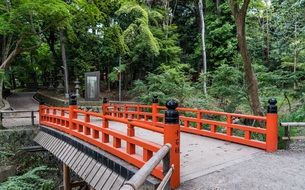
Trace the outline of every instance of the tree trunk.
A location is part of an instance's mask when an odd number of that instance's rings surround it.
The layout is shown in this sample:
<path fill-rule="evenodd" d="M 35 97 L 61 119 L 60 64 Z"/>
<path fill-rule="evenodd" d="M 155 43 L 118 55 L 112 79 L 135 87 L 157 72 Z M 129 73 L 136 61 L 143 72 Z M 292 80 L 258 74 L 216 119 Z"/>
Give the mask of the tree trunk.
<path fill-rule="evenodd" d="M 69 94 L 68 77 L 68 73 L 67 62 L 66 53 L 65 44 L 66 40 L 65 39 L 64 32 L 62 29 L 60 32 L 61 46 L 62 60 L 64 72 L 64 76 L 65 92 L 65 97 L 68 98 L 69 98 Z"/>
<path fill-rule="evenodd" d="M 202 52 L 202 59 L 203 65 L 202 63 L 203 69 L 204 78 L 203 85 L 203 89 L 205 96 L 207 93 L 206 77 L 207 67 L 206 53 L 205 40 L 205 26 L 203 10 L 203 5 L 202 0 L 199 0 L 198 5 L 200 15 L 201 27 L 201 36 Z"/>
<path fill-rule="evenodd" d="M 250 98 L 251 107 L 255 115 L 263 115 L 263 113 L 259 99 L 258 88 L 258 84 L 257 79 L 253 71 L 253 70 L 250 57 L 248 50 L 246 41 L 245 28 L 245 23 L 243 18 L 239 17 L 238 17 L 236 21 L 237 33 L 237 37 L 239 49 L 243 61 L 244 71 L 244 76 L 247 87 L 247 91 Z"/>
<path fill-rule="evenodd" d="M 220 14 L 220 0 L 216 0 L 216 10 L 217 14 Z"/>
<path fill-rule="evenodd" d="M 294 61 L 293 68 L 293 72 L 295 75 L 297 68 L 297 47 L 294 47 Z M 294 30 L 294 39 L 296 42 L 297 38 L 297 23 L 295 23 Z M 297 81 L 294 81 L 294 90 L 298 89 L 297 88 Z"/>
<path fill-rule="evenodd" d="M 4 106 L 3 99 L 3 85 L 4 73 L 5 73 L 4 69 L 0 69 L 0 107 L 3 107 Z"/>
<path fill-rule="evenodd" d="M 21 42 L 23 40 L 18 40 L 16 43 L 15 49 L 5 58 L 1 59 L 3 60 L 1 64 L 0 69 L 4 69 L 8 67 L 14 59 L 21 51 L 21 46 L 20 48 Z"/>
<path fill-rule="evenodd" d="M 243 2 L 242 6 L 239 6 L 239 1 L 235 0 L 229 0 L 229 4 L 233 15 L 235 19 L 235 21 L 237 32 L 237 37 L 239 50 L 243 61 L 244 73 L 244 79 L 246 83 L 247 87 L 247 92 L 250 98 L 250 102 L 252 110 L 255 115 L 263 115 L 263 111 L 260 103 L 258 89 L 258 84 L 257 79 L 253 71 L 250 57 L 246 42 L 245 23 L 245 19 L 247 11 L 247 10 L 250 0 L 243 0 Z"/>

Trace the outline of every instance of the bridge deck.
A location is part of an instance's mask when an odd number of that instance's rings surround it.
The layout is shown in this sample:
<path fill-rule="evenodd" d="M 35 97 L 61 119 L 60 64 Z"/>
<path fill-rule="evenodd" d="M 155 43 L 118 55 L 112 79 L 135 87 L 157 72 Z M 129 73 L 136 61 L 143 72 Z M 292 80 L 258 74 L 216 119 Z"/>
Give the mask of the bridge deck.
<path fill-rule="evenodd" d="M 263 151 L 258 149 L 228 142 L 191 134 L 181 133 L 181 183 L 198 177 L 221 169 L 234 164 L 250 159 L 256 155 L 262 153 Z M 135 136 L 160 144 L 163 144 L 162 134 L 157 133 L 138 128 L 137 127 Z M 116 130 L 126 133 L 126 126 L 123 124 L 115 122 L 110 122 L 109 127 Z M 136 151 L 140 153 L 141 149 Z"/>

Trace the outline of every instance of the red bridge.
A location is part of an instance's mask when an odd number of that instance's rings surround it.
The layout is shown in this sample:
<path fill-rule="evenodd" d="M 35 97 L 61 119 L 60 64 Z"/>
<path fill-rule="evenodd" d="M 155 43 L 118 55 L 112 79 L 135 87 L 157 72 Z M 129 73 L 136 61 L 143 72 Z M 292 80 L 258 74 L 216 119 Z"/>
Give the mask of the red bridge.
<path fill-rule="evenodd" d="M 105 101 L 102 107 L 102 113 L 89 112 L 77 108 L 76 101 L 71 100 L 69 108 L 61 107 L 49 107 L 41 104 L 39 109 L 40 117 L 40 123 L 42 130 L 54 136 L 54 132 L 60 132 L 54 137 L 65 136 L 65 141 L 70 142 L 67 138 L 74 137 L 79 144 L 72 146 L 77 147 L 83 142 L 98 148 L 112 155 L 137 168 L 143 167 L 148 162 L 158 162 L 164 157 L 166 157 L 166 148 L 163 148 L 166 143 L 170 149 L 170 157 L 168 165 L 165 168 L 166 159 L 161 163 L 155 164 L 151 174 L 159 181 L 165 178 L 170 178 L 170 187 L 175 188 L 179 187 L 180 183 L 198 176 L 202 174 L 203 170 L 208 169 L 200 166 L 205 163 L 205 158 L 211 156 L 203 154 L 204 149 L 209 148 L 210 144 L 205 144 L 199 139 L 206 139 L 206 137 L 222 140 L 218 142 L 227 141 L 255 148 L 249 148 L 238 145 L 233 145 L 238 147 L 230 152 L 233 153 L 241 149 L 246 149 L 245 154 L 241 153 L 242 158 L 248 156 L 257 152 L 261 149 L 270 152 L 277 151 L 278 125 L 278 119 L 275 100 L 270 100 L 266 116 L 257 116 L 213 111 L 178 107 L 174 101 L 168 101 L 167 107 L 159 106 L 155 98 L 153 105 L 125 104 L 112 104 Z M 84 174 L 82 178 L 94 188 L 99 189 L 105 189 L 106 179 L 103 183 L 96 181 L 93 184 L 94 177 L 89 180 L 85 170 L 80 167 L 79 170 Z M 117 188 L 121 187 L 125 181 L 124 189 L 136 189 L 140 184 L 135 185 L 136 181 L 131 175 L 127 175 Z M 76 151 L 70 150 L 70 153 L 63 156 L 60 152 L 55 150 L 61 146 L 50 148 L 43 144 L 42 135 L 36 141 L 60 158 L 73 154 L 77 155 Z M 115 176 L 117 180 L 122 173 L 123 169 L 121 167 Z M 251 121 L 251 126 L 243 123 L 244 120 Z M 162 158 L 153 160 L 155 155 L 162 155 Z M 226 162 L 231 160 L 224 155 L 222 159 Z M 69 163 L 69 159 L 63 159 L 64 163 Z M 114 163 L 109 165 L 117 170 Z M 115 184 L 113 179 L 112 187 Z M 217 162 L 216 158 L 212 162 Z M 107 180 L 111 179 L 108 175 Z M 217 153 L 216 147 L 213 147 Z M 164 187 L 168 187 L 165 183 Z M 236 160 L 237 158 L 231 155 Z M 71 167 L 73 170 L 73 163 Z"/>

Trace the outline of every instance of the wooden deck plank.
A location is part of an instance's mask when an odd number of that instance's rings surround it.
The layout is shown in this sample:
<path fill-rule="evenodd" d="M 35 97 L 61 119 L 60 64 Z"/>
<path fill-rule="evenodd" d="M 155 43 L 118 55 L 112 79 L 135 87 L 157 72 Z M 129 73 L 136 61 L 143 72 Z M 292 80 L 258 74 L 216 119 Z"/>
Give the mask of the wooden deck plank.
<path fill-rule="evenodd" d="M 86 169 L 87 167 L 88 169 L 88 167 L 92 161 L 93 159 L 90 157 L 88 157 L 88 159 L 85 163 L 81 169 L 78 173 L 79 176 L 82 177 L 83 177 L 83 174 Z"/>
<path fill-rule="evenodd" d="M 110 189 L 111 190 L 119 190 L 123 185 L 126 179 L 122 178 L 124 177 L 119 176 L 118 177 L 113 185 Z"/>
<path fill-rule="evenodd" d="M 92 184 L 91 181 L 92 181 L 96 174 L 102 166 L 103 165 L 97 162 L 95 166 L 94 166 L 92 170 L 88 176 L 85 180 L 91 185 Z"/>
<path fill-rule="evenodd" d="M 73 146 L 69 145 L 68 144 L 69 148 L 64 156 L 63 161 L 65 164 L 71 155 L 71 151 L 73 150 Z"/>
<path fill-rule="evenodd" d="M 115 172 L 111 170 L 112 169 L 107 168 L 103 175 L 101 177 L 98 181 L 98 182 L 95 186 L 94 188 L 97 190 L 101 190 L 104 186 L 108 180 L 108 179 L 113 175 L 111 174 Z"/>
<path fill-rule="evenodd" d="M 61 141 L 60 139 L 55 138 L 53 139 L 52 140 L 52 145 L 50 145 L 50 148 L 49 150 L 53 155 L 56 151 L 58 146 Z"/>
<path fill-rule="evenodd" d="M 46 143 L 45 141 L 44 145 L 48 151 L 50 149 L 54 139 L 53 138 L 52 136 L 48 135 L 46 135 L 46 141 L 45 139 Z"/>
<path fill-rule="evenodd" d="M 82 151 L 77 150 L 75 154 L 67 164 L 68 165 L 70 166 L 70 169 L 74 163 L 75 163 L 81 152 Z"/>
<path fill-rule="evenodd" d="M 61 154 L 63 149 L 65 145 L 65 142 L 61 141 L 58 146 L 57 149 L 57 151 L 53 154 L 57 157 L 59 157 L 60 153 Z"/>
<path fill-rule="evenodd" d="M 108 190 L 112 188 L 110 187 L 112 187 L 115 182 L 116 184 L 116 181 L 119 175 L 116 173 L 114 172 L 110 175 L 112 176 L 109 176 L 108 180 L 107 180 L 101 189 L 104 190 Z"/>
<path fill-rule="evenodd" d="M 81 151 L 77 159 L 71 167 L 71 169 L 75 170 L 81 161 L 85 154 L 82 152 Z"/>
<path fill-rule="evenodd" d="M 94 167 L 97 163 L 98 162 L 94 159 L 93 158 L 91 162 L 82 175 L 83 177 L 83 179 L 87 179 L 87 178 L 90 174 L 92 171 Z"/>
<path fill-rule="evenodd" d="M 81 160 L 78 165 L 75 169 L 74 171 L 78 174 L 82 168 L 83 168 L 89 157 L 89 155 L 88 157 L 85 153 L 83 157 Z"/>
<path fill-rule="evenodd" d="M 67 146 L 67 143 L 64 143 L 63 148 L 61 152 L 58 157 L 61 161 L 63 160 L 64 156 L 69 148 L 69 146 Z"/>
<path fill-rule="evenodd" d="M 61 155 L 61 161 L 63 161 L 63 163 L 66 158 L 66 155 L 67 157 L 70 150 L 70 149 L 73 147 L 68 144 L 66 144 L 67 149 L 63 152 L 65 153 Z"/>
<path fill-rule="evenodd" d="M 70 162 L 76 154 L 78 150 L 77 148 L 73 147 L 71 154 L 69 157 L 69 158 L 66 162 L 66 163 L 68 166 Z"/>
<path fill-rule="evenodd" d="M 92 187 L 93 187 L 95 188 L 98 183 L 104 175 L 104 173 L 109 169 L 103 165 L 102 164 L 102 168 L 101 166 L 100 168 L 90 183 Z"/>

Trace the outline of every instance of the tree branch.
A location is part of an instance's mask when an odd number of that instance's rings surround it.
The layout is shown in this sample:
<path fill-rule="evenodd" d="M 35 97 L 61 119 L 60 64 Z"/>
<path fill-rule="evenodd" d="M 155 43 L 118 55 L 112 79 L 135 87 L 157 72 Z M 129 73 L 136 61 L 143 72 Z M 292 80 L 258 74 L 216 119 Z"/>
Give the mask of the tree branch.
<path fill-rule="evenodd" d="M 238 5 L 237 0 L 228 0 L 229 5 L 232 13 L 235 19 L 236 20 L 238 16 L 239 12 L 239 3 Z"/>
<path fill-rule="evenodd" d="M 250 1 L 251 0 L 244 0 L 243 3 L 243 4 L 240 10 L 240 13 L 243 18 L 245 18 L 248 8 Z"/>
<path fill-rule="evenodd" d="M 0 67 L 0 69 L 4 69 L 7 68 L 14 59 L 20 52 L 21 50 L 21 46 L 20 48 L 22 40 L 23 39 L 19 39 L 16 43 L 15 49 L 11 52 L 7 58 L 3 61 Z"/>

